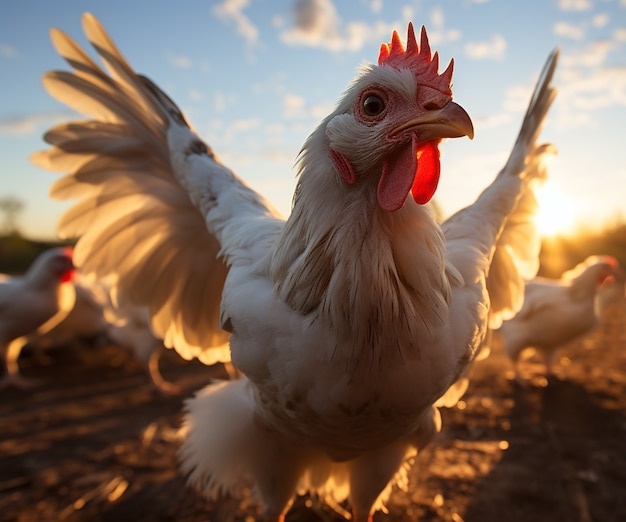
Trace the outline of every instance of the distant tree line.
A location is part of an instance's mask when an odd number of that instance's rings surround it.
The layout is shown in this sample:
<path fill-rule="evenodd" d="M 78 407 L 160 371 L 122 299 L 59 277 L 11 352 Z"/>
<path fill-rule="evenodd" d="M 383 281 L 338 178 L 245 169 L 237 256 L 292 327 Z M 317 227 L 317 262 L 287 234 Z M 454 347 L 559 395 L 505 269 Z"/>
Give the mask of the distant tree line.
<path fill-rule="evenodd" d="M 17 218 L 23 209 L 24 207 L 24 203 L 14 196 L 8 195 L 9 196 L 0 197 L 0 214 L 2 214 L 2 223 L 1 225 L 3 234 L 11 234 L 17 231 Z"/>
<path fill-rule="evenodd" d="M 554 278 L 560 277 L 563 272 L 572 268 L 589 256 L 606 254 L 616 257 L 624 269 L 626 269 L 626 222 L 619 222 L 600 231 L 579 232 L 576 236 L 559 236 L 544 240 L 540 256 L 540 266 L 539 275 Z M 19 274 L 25 272 L 35 258 L 44 251 L 52 247 L 70 245 L 73 241 L 44 242 L 40 241 L 33 241 L 22 236 L 16 230 L 11 233 L 0 236 L 0 273 L 12 274 Z"/>
<path fill-rule="evenodd" d="M 619 221 L 600 230 L 578 231 L 574 236 L 559 236 L 543 240 L 540 258 L 540 268 L 539 275 L 552 278 L 559 277 L 565 271 L 573 267 L 591 255 L 612 255 L 619 261 L 621 266 L 626 270 L 626 222 Z"/>
<path fill-rule="evenodd" d="M 57 246 L 65 246 L 72 243 L 67 241 L 52 242 L 34 241 L 23 237 L 18 232 L 14 232 L 0 237 L 0 273 L 12 275 L 16 275 L 24 273 L 35 259 L 44 251 Z"/>
<path fill-rule="evenodd" d="M 15 275 L 24 273 L 37 256 L 49 248 L 71 244 L 69 241 L 53 242 L 33 241 L 23 237 L 19 230 L 18 223 L 18 217 L 26 205 L 18 198 L 12 195 L 0 196 L 0 273 Z"/>

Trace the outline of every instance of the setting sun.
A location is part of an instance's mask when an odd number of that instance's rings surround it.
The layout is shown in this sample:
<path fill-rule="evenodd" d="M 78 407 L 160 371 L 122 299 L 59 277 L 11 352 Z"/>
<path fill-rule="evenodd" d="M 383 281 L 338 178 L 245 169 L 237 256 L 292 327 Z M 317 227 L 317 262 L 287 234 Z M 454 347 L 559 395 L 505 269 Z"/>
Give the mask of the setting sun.
<path fill-rule="evenodd" d="M 548 182 L 545 186 L 540 189 L 537 194 L 540 208 L 536 220 L 541 236 L 553 236 L 560 233 L 566 233 L 573 232 L 576 224 L 576 205 L 575 201 L 567 197 L 554 186 Z"/>

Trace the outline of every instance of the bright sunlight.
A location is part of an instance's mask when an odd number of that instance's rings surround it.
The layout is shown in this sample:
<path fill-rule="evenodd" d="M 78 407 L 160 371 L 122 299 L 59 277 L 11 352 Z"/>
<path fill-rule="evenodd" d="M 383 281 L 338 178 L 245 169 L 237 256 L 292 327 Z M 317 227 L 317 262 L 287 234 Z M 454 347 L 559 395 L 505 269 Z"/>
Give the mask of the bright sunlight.
<path fill-rule="evenodd" d="M 576 225 L 576 202 L 572 199 L 567 197 L 548 181 L 542 188 L 538 190 L 538 198 L 540 209 L 538 214 L 536 220 L 540 234 L 545 237 L 554 236 L 561 233 L 573 233 Z"/>

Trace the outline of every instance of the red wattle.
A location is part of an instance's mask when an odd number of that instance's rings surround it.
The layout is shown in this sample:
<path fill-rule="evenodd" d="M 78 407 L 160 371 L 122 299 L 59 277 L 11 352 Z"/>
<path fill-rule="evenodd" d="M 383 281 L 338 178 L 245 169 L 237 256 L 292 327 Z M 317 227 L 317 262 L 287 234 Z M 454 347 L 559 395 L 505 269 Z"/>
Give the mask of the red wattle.
<path fill-rule="evenodd" d="M 440 153 L 436 142 L 428 142 L 417 149 L 417 167 L 411 191 L 414 199 L 417 203 L 422 205 L 428 203 L 433 196 L 437 188 L 440 176 Z"/>
<path fill-rule="evenodd" d="M 411 142 L 406 143 L 392 151 L 384 158 L 381 177 L 378 186 L 378 201 L 381 208 L 387 211 L 394 211 L 400 209 L 404 204 L 410 191 L 417 204 L 426 204 L 433 196 L 438 184 L 440 173 L 438 142 L 418 143 L 416 136 L 413 136 Z"/>
<path fill-rule="evenodd" d="M 403 205 L 413 184 L 417 167 L 417 144 L 414 137 L 411 142 L 405 143 L 391 152 L 384 158 L 381 177 L 378 184 L 377 195 L 378 203 L 383 210 L 391 212 L 400 209 Z"/>

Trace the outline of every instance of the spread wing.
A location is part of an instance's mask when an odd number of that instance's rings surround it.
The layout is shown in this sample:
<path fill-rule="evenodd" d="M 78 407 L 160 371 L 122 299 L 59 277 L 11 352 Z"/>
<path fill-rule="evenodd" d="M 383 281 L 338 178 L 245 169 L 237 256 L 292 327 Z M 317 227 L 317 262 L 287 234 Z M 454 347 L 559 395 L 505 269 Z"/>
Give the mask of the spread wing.
<path fill-rule="evenodd" d="M 554 152 L 553 145 L 536 145 L 543 122 L 556 93 L 551 81 L 556 65 L 559 51 L 554 51 L 547 59 L 532 96 L 518 136 L 507 163 L 491 185 L 484 190 L 475 203 L 456 213 L 442 224 L 446 242 L 448 262 L 459 272 L 466 283 L 484 280 L 486 290 L 489 296 L 488 325 L 490 329 L 498 328 L 504 319 L 512 317 L 522 306 L 524 298 L 524 283 L 537 273 L 540 239 L 534 220 L 538 207 L 534 191 L 537 184 L 546 178 L 546 170 L 542 160 L 545 154 Z M 465 391 L 469 383 L 468 378 L 472 365 L 468 365 L 447 392 L 437 401 L 436 405 L 449 407 L 455 404 Z M 491 333 L 489 330 L 474 360 L 479 360 L 488 356 Z M 463 314 L 459 314 L 458 321 L 465 321 Z"/>
<path fill-rule="evenodd" d="M 512 317 L 522 306 L 524 295 L 524 283 L 536 275 L 539 263 L 540 238 L 534 219 L 538 209 L 535 193 L 536 186 L 547 178 L 544 157 L 555 152 L 555 148 L 551 144 L 535 145 L 548 110 L 556 95 L 556 90 L 551 84 L 558 57 L 557 49 L 548 58 L 541 73 L 522 123 L 519 134 L 506 164 L 493 183 L 485 190 L 474 204 L 460 211 L 442 224 L 452 263 L 463 273 L 476 274 L 476 268 L 485 269 L 487 288 L 490 300 L 489 328 L 497 328 L 503 320 Z M 466 255 L 455 256 L 454 243 L 458 241 L 475 244 L 477 256 Z M 510 195 L 517 195 L 511 208 L 504 203 L 489 206 L 489 202 L 510 200 Z M 488 215 L 486 208 L 492 209 Z M 492 223 L 497 227 L 487 226 Z"/>
<path fill-rule="evenodd" d="M 53 71 L 43 75 L 44 86 L 53 97 L 92 118 L 58 125 L 47 132 L 44 138 L 53 148 L 32 155 L 32 161 L 41 167 L 68 174 L 52 185 L 50 192 L 54 199 L 79 199 L 61 218 L 58 227 L 61 237 L 79 238 L 75 252 L 75 261 L 82 273 L 113 280 L 120 300 L 149 308 L 155 334 L 187 358 L 196 356 L 207 363 L 230 358 L 226 346 L 229 336 L 220 326 L 220 300 L 229 265 L 222 257 L 224 250 L 243 249 L 253 243 L 255 230 L 250 230 L 247 244 L 240 237 L 237 245 L 221 243 L 217 236 L 240 214 L 259 216 L 274 215 L 268 205 L 221 164 L 207 146 L 195 135 L 173 103 L 152 83 L 134 72 L 94 16 L 86 13 L 83 18 L 83 30 L 105 64 L 107 72 L 101 68 L 66 34 L 53 29 L 50 36 L 58 52 L 73 67 L 73 72 Z M 206 202 L 212 200 L 213 215 L 208 219 Z"/>

